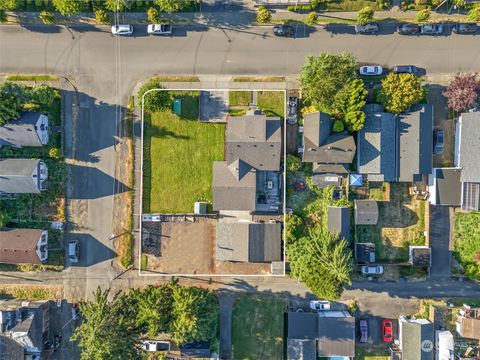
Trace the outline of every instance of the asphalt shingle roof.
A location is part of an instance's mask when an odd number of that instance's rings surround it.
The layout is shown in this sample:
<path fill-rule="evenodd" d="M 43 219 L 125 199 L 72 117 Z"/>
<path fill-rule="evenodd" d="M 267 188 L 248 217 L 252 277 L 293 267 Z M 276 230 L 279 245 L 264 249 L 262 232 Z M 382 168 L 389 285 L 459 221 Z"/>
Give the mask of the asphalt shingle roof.
<path fill-rule="evenodd" d="M 318 328 L 318 357 L 332 357 L 336 356 L 341 357 L 355 357 L 355 318 L 350 316 L 348 317 L 336 317 L 320 316 L 318 319 L 319 323 Z"/>
<path fill-rule="evenodd" d="M 10 122 L 0 127 L 0 146 L 4 145 L 11 146 L 40 146 L 44 145 L 38 135 L 35 126 L 39 118 L 42 114 L 39 112 L 23 112 L 19 119 Z M 46 140 L 48 141 L 48 136 Z"/>
<path fill-rule="evenodd" d="M 0 161 L 0 193 L 39 193 L 40 190 L 39 175 L 36 180 L 31 177 L 35 169 L 39 167 L 40 160 L 32 159 L 4 159 Z"/>
<path fill-rule="evenodd" d="M 328 206 L 328 218 L 327 227 L 330 232 L 334 232 L 338 234 L 340 238 L 344 238 L 348 241 L 352 240 L 351 239 L 350 228 L 350 208 L 344 207 L 334 207 Z"/>
<path fill-rule="evenodd" d="M 355 211 L 354 209 L 355 215 L 355 225 L 376 225 L 378 222 L 378 217 L 379 215 L 377 202 L 374 200 L 355 200 L 354 203 Z"/>
<path fill-rule="evenodd" d="M 461 174 L 461 170 L 454 168 L 438 168 L 435 170 L 436 192 L 436 204 L 441 205 L 458 206 L 461 202 L 461 192 L 462 188 L 460 180 Z"/>
<path fill-rule="evenodd" d="M 43 230 L 37 229 L 12 229 L 4 228 L 0 230 L 0 263 L 4 263 L 19 264 L 23 263 L 36 264 L 42 264 L 36 252 L 36 245 L 42 234 Z"/>
<path fill-rule="evenodd" d="M 460 125 L 459 165 L 462 169 L 461 176 L 461 182 L 469 182 L 476 183 L 480 182 L 480 168 L 479 164 L 480 144 L 480 112 L 474 112 L 470 113 L 465 113 L 461 115 Z"/>
<path fill-rule="evenodd" d="M 434 345 L 434 328 L 433 324 L 424 319 L 419 319 L 410 321 L 400 320 L 401 332 L 401 338 L 402 360 L 433 360 L 435 352 Z"/>

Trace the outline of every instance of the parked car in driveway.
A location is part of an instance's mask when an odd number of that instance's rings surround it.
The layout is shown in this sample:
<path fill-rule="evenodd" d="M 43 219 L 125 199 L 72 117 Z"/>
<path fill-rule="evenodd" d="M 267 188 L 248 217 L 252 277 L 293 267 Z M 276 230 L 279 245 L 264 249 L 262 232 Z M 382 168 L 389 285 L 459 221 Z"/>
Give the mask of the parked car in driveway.
<path fill-rule="evenodd" d="M 147 28 L 147 30 L 148 34 L 153 35 L 171 35 L 172 33 L 172 25 L 170 24 L 149 24 Z"/>
<path fill-rule="evenodd" d="M 355 25 L 355 33 L 358 34 L 364 34 L 375 33 L 379 31 L 379 27 L 378 24 L 374 23 L 369 23 L 371 24 L 361 25 Z"/>
<path fill-rule="evenodd" d="M 314 310 L 315 311 L 319 311 L 330 310 L 331 306 L 330 302 L 327 300 L 311 300 L 310 303 L 310 309 Z"/>
<path fill-rule="evenodd" d="M 362 343 L 366 343 L 368 340 L 368 325 L 367 320 L 363 319 L 359 321 L 360 338 L 360 342 Z"/>
<path fill-rule="evenodd" d="M 443 25 L 441 24 L 425 24 L 421 26 L 421 28 L 420 33 L 424 35 L 437 35 L 442 34 L 443 30 Z"/>
<path fill-rule="evenodd" d="M 170 351 L 170 342 L 168 341 L 147 340 L 143 340 L 141 344 L 142 349 L 148 352 Z"/>
<path fill-rule="evenodd" d="M 128 36 L 133 34 L 133 27 L 134 26 L 125 24 L 121 25 L 120 24 L 118 25 L 112 25 L 111 30 L 112 34 L 115 35 L 123 35 Z"/>
<path fill-rule="evenodd" d="M 461 34 L 473 34 L 477 32 L 477 24 L 475 23 L 457 23 L 453 25 L 452 30 L 454 33 Z"/>
<path fill-rule="evenodd" d="M 412 74 L 417 75 L 418 73 L 419 72 L 417 67 L 413 65 L 398 65 L 393 67 L 392 72 L 398 74 Z"/>
<path fill-rule="evenodd" d="M 368 66 L 364 66 L 360 67 L 359 72 L 360 75 L 365 76 L 369 76 L 382 75 L 384 70 L 381 66 L 373 65 L 366 65 Z"/>
<path fill-rule="evenodd" d="M 392 321 L 388 319 L 384 319 L 383 321 L 382 319 L 382 337 L 384 342 L 388 343 L 392 342 L 393 338 L 393 328 Z"/>
<path fill-rule="evenodd" d="M 278 25 L 273 27 L 273 31 L 274 35 L 284 37 L 293 37 L 295 33 L 295 31 L 293 27 L 289 25 Z"/>
<path fill-rule="evenodd" d="M 434 130 L 434 148 L 433 150 L 434 154 L 439 154 L 443 152 L 444 148 L 444 131 L 442 130 Z"/>
<path fill-rule="evenodd" d="M 361 269 L 362 274 L 367 275 L 378 275 L 383 273 L 383 266 L 379 265 L 369 265 L 367 266 L 362 266 Z"/>
<path fill-rule="evenodd" d="M 80 248 L 79 244 L 79 240 L 70 240 L 68 244 L 68 257 L 71 263 L 78 263 L 79 261 L 79 252 Z"/>
<path fill-rule="evenodd" d="M 406 24 L 402 24 L 397 27 L 397 33 L 401 35 L 411 35 L 419 33 L 420 29 L 420 28 L 417 24 L 409 23 L 404 23 Z"/>

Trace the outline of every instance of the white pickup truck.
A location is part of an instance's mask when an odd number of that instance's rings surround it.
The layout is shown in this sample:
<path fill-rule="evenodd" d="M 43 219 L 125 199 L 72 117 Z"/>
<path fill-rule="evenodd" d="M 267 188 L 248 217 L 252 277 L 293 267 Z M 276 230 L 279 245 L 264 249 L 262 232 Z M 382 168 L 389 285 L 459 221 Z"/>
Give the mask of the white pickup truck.
<path fill-rule="evenodd" d="M 172 25 L 170 24 L 149 24 L 147 28 L 147 30 L 148 34 L 153 35 L 171 35 L 172 33 Z"/>

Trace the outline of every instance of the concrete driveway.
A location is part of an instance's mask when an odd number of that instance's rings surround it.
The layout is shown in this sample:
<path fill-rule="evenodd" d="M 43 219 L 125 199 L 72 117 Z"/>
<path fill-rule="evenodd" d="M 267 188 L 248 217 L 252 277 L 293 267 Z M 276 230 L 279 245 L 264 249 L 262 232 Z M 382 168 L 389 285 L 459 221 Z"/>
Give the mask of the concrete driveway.
<path fill-rule="evenodd" d="M 442 206 L 430 205 L 430 236 L 431 260 L 430 277 L 449 277 L 450 275 L 451 256 L 450 247 L 451 208 L 447 206 Z"/>

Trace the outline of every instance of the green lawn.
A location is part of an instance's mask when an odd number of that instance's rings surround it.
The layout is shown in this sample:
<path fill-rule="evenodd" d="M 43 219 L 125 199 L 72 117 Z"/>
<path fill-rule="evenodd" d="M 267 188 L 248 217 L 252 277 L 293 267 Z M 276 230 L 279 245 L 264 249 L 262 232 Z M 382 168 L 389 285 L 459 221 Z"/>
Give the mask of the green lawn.
<path fill-rule="evenodd" d="M 212 201 L 212 167 L 214 161 L 223 160 L 224 148 L 224 134 L 225 130 L 223 124 L 207 124 L 197 121 L 198 115 L 198 95 L 191 93 L 183 93 L 182 98 L 182 119 L 168 110 L 145 116 L 144 129 L 143 212 L 161 212 L 172 213 L 193 212 L 194 202 L 201 200 Z M 174 97 L 179 97 L 180 93 L 175 91 Z"/>
<path fill-rule="evenodd" d="M 464 269 L 466 276 L 479 280 L 480 278 L 480 267 L 479 263 L 480 255 L 480 212 L 461 213 L 455 213 L 454 224 L 454 230 L 453 234 L 455 255 Z"/>
<path fill-rule="evenodd" d="M 251 103 L 252 99 L 252 92 L 250 91 L 246 91 L 237 90 L 233 91 L 229 91 L 229 105 L 232 106 L 247 106 Z"/>
<path fill-rule="evenodd" d="M 286 301 L 277 297 L 248 294 L 239 296 L 234 305 L 232 319 L 232 336 L 233 358 L 237 360 L 275 359 L 280 360 L 284 358 L 284 312 L 286 305 Z"/>
<path fill-rule="evenodd" d="M 264 112 L 268 116 L 277 116 L 284 117 L 285 95 L 284 91 L 259 91 L 257 101 L 258 99 L 258 105 L 262 112 Z"/>

